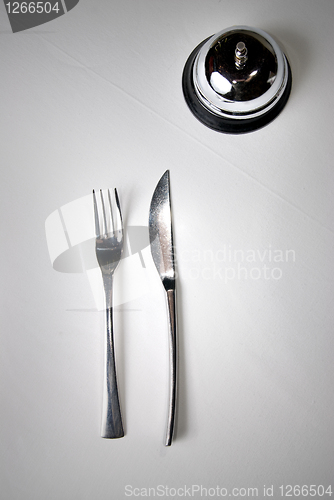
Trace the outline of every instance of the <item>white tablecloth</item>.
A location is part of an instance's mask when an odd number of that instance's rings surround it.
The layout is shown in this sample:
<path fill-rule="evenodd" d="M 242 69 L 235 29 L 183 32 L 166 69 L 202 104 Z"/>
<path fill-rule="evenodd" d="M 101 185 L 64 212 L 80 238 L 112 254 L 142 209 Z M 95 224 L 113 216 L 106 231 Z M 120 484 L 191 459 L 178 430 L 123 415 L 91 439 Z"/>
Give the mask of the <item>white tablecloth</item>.
<path fill-rule="evenodd" d="M 191 1 L 80 1 L 76 7 L 54 21 L 13 35 L 3 3 L 0 7 L 1 117 L 2 326 L 1 331 L 1 491 L 5 500 L 107 500 L 138 496 L 255 496 L 287 494 L 286 485 L 334 485 L 333 310 L 333 36 L 334 3 L 328 0 Z M 115 277 L 115 336 L 120 396 L 126 434 L 122 440 L 100 439 L 104 316 L 99 307 L 99 289 L 94 272 L 60 272 L 51 263 L 70 246 L 91 237 L 89 198 L 93 189 L 117 187 L 127 228 L 147 228 L 149 204 L 156 184 L 166 169 L 170 169 L 176 255 L 178 263 L 179 363 L 179 403 L 175 440 L 169 449 L 163 443 L 167 406 L 168 352 L 165 297 L 147 246 L 142 232 L 131 241 L 140 248 L 129 250 Z M 277 39 L 290 61 L 294 81 L 289 101 L 277 119 L 260 131 L 234 136 L 213 132 L 194 118 L 182 97 L 181 80 L 183 66 L 192 49 L 208 36 L 230 26 L 242 24 L 261 28 Z M 57 230 L 59 219 L 69 230 L 63 241 Z M 84 234 L 70 230 L 70 218 L 75 229 L 77 221 Z"/>

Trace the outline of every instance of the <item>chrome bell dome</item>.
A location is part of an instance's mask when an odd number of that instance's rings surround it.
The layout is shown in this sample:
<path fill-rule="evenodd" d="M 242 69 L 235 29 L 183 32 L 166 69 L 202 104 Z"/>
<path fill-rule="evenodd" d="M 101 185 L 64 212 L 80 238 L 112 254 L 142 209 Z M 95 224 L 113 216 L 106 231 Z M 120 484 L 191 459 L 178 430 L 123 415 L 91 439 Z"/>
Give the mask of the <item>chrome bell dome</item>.
<path fill-rule="evenodd" d="M 189 57 L 184 68 L 182 82 L 184 97 L 191 111 L 203 124 L 217 131 L 235 134 L 249 132 L 264 126 L 275 118 L 284 107 L 290 94 L 292 77 L 290 67 L 286 57 L 274 39 L 262 30 L 243 26 L 235 26 L 220 32 L 205 40 L 195 48 Z"/>

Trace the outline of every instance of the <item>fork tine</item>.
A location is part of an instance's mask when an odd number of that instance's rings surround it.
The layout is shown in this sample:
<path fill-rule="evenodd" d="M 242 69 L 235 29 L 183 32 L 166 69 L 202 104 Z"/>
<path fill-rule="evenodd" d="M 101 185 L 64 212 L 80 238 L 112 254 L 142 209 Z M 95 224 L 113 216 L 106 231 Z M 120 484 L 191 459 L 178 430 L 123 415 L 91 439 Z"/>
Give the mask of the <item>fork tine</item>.
<path fill-rule="evenodd" d="M 100 237 L 100 229 L 98 213 L 96 197 L 94 189 L 93 191 L 93 196 L 94 210 L 95 228 L 96 237 Z"/>
<path fill-rule="evenodd" d="M 120 226 L 120 230 L 122 233 L 123 235 L 123 223 L 121 211 L 120 204 L 118 196 L 117 189 L 115 188 L 114 190 L 116 206 L 118 214 L 118 218 L 120 222 L 121 228 Z"/>
<path fill-rule="evenodd" d="M 109 207 L 110 213 L 111 225 L 110 232 L 113 233 L 114 233 L 116 229 L 115 224 L 113 211 L 112 207 L 112 203 L 110 191 L 108 188 L 108 195 Z"/>
<path fill-rule="evenodd" d="M 102 207 L 103 214 L 104 226 L 104 234 L 106 237 L 108 233 L 108 229 L 106 217 L 106 212 L 105 207 L 103 194 L 101 189 L 100 188 L 100 192 Z"/>

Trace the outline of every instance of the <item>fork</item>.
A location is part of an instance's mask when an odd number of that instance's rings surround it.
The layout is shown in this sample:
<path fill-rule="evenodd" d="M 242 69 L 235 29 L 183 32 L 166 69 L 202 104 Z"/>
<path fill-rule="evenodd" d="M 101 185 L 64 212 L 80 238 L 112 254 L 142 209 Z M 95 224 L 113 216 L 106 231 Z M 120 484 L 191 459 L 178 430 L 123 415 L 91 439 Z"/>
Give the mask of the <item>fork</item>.
<path fill-rule="evenodd" d="M 96 239 L 96 255 L 99 266 L 101 270 L 105 294 L 106 316 L 105 362 L 104 367 L 103 402 L 102 413 L 101 438 L 119 438 L 124 436 L 117 384 L 115 358 L 114 346 L 112 293 L 114 272 L 118 265 L 122 255 L 123 249 L 123 224 L 118 195 L 116 188 L 114 191 L 116 210 L 116 217 L 113 216 L 112 203 L 109 188 L 106 201 L 101 189 L 100 192 L 100 205 L 102 208 L 102 217 L 99 212 L 97 199 L 94 189 L 93 192 L 94 212 Z"/>

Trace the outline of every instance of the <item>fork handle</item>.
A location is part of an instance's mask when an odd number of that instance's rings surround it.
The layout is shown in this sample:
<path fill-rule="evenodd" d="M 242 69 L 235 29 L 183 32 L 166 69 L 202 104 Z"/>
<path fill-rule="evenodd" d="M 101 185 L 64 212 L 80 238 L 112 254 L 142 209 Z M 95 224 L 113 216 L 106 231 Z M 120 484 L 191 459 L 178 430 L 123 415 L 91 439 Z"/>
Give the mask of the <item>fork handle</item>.
<path fill-rule="evenodd" d="M 119 400 L 117 384 L 114 347 L 113 324 L 113 311 L 112 307 L 106 308 L 106 332 L 105 355 L 105 367 L 103 393 L 102 421 L 101 432 L 101 437 L 106 438 L 119 438 L 124 436 L 124 432 L 123 427 Z"/>
<path fill-rule="evenodd" d="M 169 324 L 169 395 L 168 414 L 166 435 L 165 444 L 166 446 L 170 446 L 172 442 L 175 420 L 177 385 L 177 326 L 176 303 L 175 288 L 173 289 L 167 290 L 167 301 Z"/>

